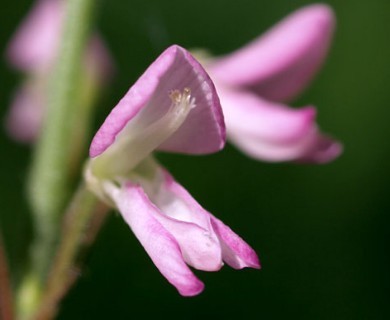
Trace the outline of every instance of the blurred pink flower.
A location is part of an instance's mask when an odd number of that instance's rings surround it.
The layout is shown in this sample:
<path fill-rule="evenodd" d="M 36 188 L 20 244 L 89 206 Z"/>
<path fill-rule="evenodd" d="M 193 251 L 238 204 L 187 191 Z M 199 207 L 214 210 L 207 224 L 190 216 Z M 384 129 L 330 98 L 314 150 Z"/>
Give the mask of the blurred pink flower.
<path fill-rule="evenodd" d="M 335 19 L 331 8 L 323 4 L 315 4 L 303 8 L 294 12 L 263 35 L 246 46 L 226 56 L 211 60 L 206 67 L 216 85 L 221 101 L 227 126 L 228 138 L 239 148 L 250 156 L 258 159 L 272 161 L 284 161 L 293 160 L 323 163 L 333 160 L 343 151 L 340 143 L 321 133 L 315 121 L 316 113 L 314 108 L 310 106 L 299 109 L 290 108 L 282 103 L 290 101 L 302 92 L 312 79 L 321 66 L 327 54 L 333 34 Z"/>
<path fill-rule="evenodd" d="M 10 137 L 20 142 L 24 142 L 28 143 L 34 141 L 42 125 L 43 111 L 46 101 L 44 93 L 45 89 L 41 87 L 41 83 L 38 81 L 24 81 L 24 83 L 18 87 L 12 99 L 11 107 L 9 108 L 5 123 L 6 129 Z"/>
<path fill-rule="evenodd" d="M 187 265 L 206 271 L 215 271 L 220 269 L 224 261 L 234 268 L 239 269 L 246 267 L 260 268 L 257 255 L 239 236 L 199 205 L 184 188 L 175 181 L 172 176 L 155 161 L 151 155 L 154 150 L 162 150 L 190 154 L 205 154 L 215 152 L 223 148 L 225 141 L 225 129 L 221 107 L 213 83 L 199 63 L 184 49 L 175 45 L 168 48 L 145 72 L 112 111 L 94 137 L 90 149 L 91 159 L 86 171 L 86 181 L 93 192 L 118 209 L 158 269 L 169 282 L 176 287 L 181 295 L 192 296 L 200 293 L 204 286 L 195 276 Z"/>
<path fill-rule="evenodd" d="M 11 40 L 6 52 L 6 59 L 12 67 L 26 74 L 27 78 L 14 95 L 6 121 L 6 126 L 10 136 L 19 141 L 30 142 L 34 141 L 40 130 L 45 113 L 49 80 L 49 75 L 54 65 L 60 47 L 61 35 L 65 17 L 66 1 L 60 0 L 37 0 L 17 31 Z M 83 72 L 100 86 L 113 72 L 113 62 L 101 38 L 95 34 L 90 38 L 84 55 Z"/>
<path fill-rule="evenodd" d="M 41 72 L 51 66 L 57 53 L 61 37 L 61 31 L 65 14 L 65 2 L 61 0 L 37 0 L 20 26 L 11 41 L 7 49 L 6 55 L 9 62 L 13 66 L 18 69 L 25 72 Z"/>

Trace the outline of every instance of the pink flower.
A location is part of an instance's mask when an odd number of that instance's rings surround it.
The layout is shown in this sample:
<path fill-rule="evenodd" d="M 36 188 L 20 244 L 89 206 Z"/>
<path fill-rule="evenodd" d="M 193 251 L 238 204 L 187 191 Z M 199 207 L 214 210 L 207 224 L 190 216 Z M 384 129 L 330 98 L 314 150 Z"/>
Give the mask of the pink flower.
<path fill-rule="evenodd" d="M 112 111 L 94 137 L 90 149 L 91 159 L 86 170 L 86 180 L 91 190 L 108 203 L 117 208 L 156 266 L 166 279 L 175 286 L 181 295 L 192 296 L 200 293 L 203 289 L 203 283 L 195 277 L 188 265 L 200 270 L 215 271 L 220 269 L 224 261 L 234 268 L 239 269 L 246 267 L 260 268 L 257 255 L 246 243 L 229 228 L 199 205 L 182 186 L 177 183 L 170 174 L 157 163 L 151 155 L 154 150 L 160 150 L 190 154 L 204 154 L 219 151 L 225 144 L 225 127 L 218 97 L 212 82 L 200 64 L 185 50 L 178 46 L 171 46 L 150 66 Z"/>
<path fill-rule="evenodd" d="M 35 141 L 40 130 L 45 113 L 49 80 L 49 76 L 54 64 L 60 47 L 62 31 L 65 18 L 66 2 L 62 0 L 37 0 L 29 13 L 11 40 L 6 52 L 6 58 L 10 65 L 26 74 L 27 78 L 15 92 L 6 121 L 6 126 L 10 136 L 20 141 L 29 142 Z M 94 82 L 96 86 L 101 86 L 113 72 L 113 64 L 110 56 L 101 38 L 95 34 L 90 38 L 85 52 L 83 66 L 83 75 L 85 81 Z"/>
<path fill-rule="evenodd" d="M 333 160 L 340 155 L 342 148 L 340 143 L 321 133 L 315 121 L 315 108 L 311 106 L 299 109 L 292 109 L 282 103 L 298 96 L 310 82 L 322 64 L 330 45 L 335 23 L 332 8 L 322 4 L 315 4 L 303 8 L 294 12 L 252 43 L 226 56 L 210 61 L 207 68 L 216 85 L 224 112 L 229 138 L 237 147 L 250 156 L 258 159 L 272 161 L 284 161 L 293 160 L 323 163 Z"/>
<path fill-rule="evenodd" d="M 60 0 L 37 0 L 13 37 L 7 49 L 6 55 L 8 62 L 21 71 L 30 72 L 35 71 L 40 72 L 50 66 L 55 58 L 60 43 L 62 26 L 65 15 L 64 1 Z"/>
<path fill-rule="evenodd" d="M 45 92 L 45 88 L 42 88 L 42 81 L 24 81 L 24 82 L 13 95 L 11 107 L 9 108 L 5 123 L 6 129 L 10 137 L 20 142 L 24 142 L 28 143 L 34 141 L 41 129 L 45 103 L 46 105 Z"/>

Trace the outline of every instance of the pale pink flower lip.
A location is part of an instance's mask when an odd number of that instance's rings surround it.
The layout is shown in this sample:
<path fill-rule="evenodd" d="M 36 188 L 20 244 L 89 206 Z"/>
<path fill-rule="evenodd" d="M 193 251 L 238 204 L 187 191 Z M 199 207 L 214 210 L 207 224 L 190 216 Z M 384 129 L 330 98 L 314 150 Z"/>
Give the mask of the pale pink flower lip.
<path fill-rule="evenodd" d="M 182 125 L 168 139 L 158 146 L 159 150 L 192 154 L 205 154 L 214 152 L 223 148 L 226 136 L 224 122 L 219 100 L 213 83 L 199 63 L 184 49 L 175 44 L 167 49 L 156 59 L 111 112 L 93 139 L 90 149 L 90 157 L 95 157 L 104 152 L 109 146 L 113 144 L 118 134 L 132 121 L 136 121 L 146 126 L 160 119 L 162 115 L 167 113 L 172 104 L 170 93 L 175 90 L 181 92 L 187 88 L 191 90 L 191 97 L 195 99 L 195 105 Z"/>
<path fill-rule="evenodd" d="M 176 182 L 166 171 L 162 171 L 162 180 L 157 192 L 148 196 L 140 185 L 128 182 L 123 187 L 112 192 L 112 197 L 124 218 L 156 266 L 172 285 L 176 287 L 182 296 L 192 296 L 200 293 L 204 287 L 203 283 L 198 280 L 189 268 L 187 264 L 197 269 L 207 271 L 218 271 L 222 266 L 224 261 L 235 269 L 241 269 L 247 267 L 260 268 L 258 257 L 251 247 L 246 243 L 228 227 L 202 208 L 189 194 L 183 187 Z"/>
<path fill-rule="evenodd" d="M 180 293 L 185 296 L 191 296 L 199 294 L 203 290 L 204 286 L 202 282 L 198 280 L 184 262 L 180 248 L 177 242 L 174 238 L 158 221 L 154 216 L 157 210 L 154 206 L 148 199 L 146 195 L 140 187 L 128 184 L 126 189 L 116 197 L 117 206 L 125 220 L 130 225 L 132 230 L 162 274 L 167 278 L 170 283 L 177 287 Z"/>
<path fill-rule="evenodd" d="M 274 162 L 279 161 L 292 161 L 320 163 L 326 163 L 338 157 L 342 151 L 342 145 L 319 131 L 315 122 L 316 118 L 316 110 L 310 106 L 298 109 L 292 109 L 283 104 L 268 101 L 250 92 L 229 90 L 220 90 L 220 96 L 227 124 L 229 140 L 248 155 L 253 158 Z"/>
<path fill-rule="evenodd" d="M 314 107 L 295 109 L 281 103 L 294 98 L 304 90 L 322 65 L 330 46 L 335 24 L 335 18 L 331 8 L 323 4 L 314 4 L 302 8 L 292 13 L 263 35 L 249 44 L 228 55 L 209 61 L 207 69 L 215 82 L 221 101 L 227 126 L 229 140 L 250 157 L 267 161 L 290 161 L 324 163 L 332 161 L 342 153 L 342 145 L 337 141 L 322 133 L 316 123 L 316 113 Z"/>

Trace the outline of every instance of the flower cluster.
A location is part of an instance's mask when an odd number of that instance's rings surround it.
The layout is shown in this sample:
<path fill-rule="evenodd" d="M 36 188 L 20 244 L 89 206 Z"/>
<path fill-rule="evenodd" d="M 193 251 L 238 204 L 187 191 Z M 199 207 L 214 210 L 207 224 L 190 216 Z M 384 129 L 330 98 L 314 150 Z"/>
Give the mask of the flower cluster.
<path fill-rule="evenodd" d="M 256 159 L 271 161 L 294 161 L 322 163 L 331 161 L 340 155 L 342 148 L 340 143 L 321 133 L 315 121 L 316 111 L 312 106 L 296 109 L 287 107 L 284 103 L 290 101 L 299 95 L 310 82 L 323 63 L 331 43 L 335 23 L 333 11 L 327 6 L 322 4 L 315 4 L 297 10 L 250 44 L 228 55 L 206 61 L 206 67 L 215 83 L 220 96 L 230 141 L 245 153 Z"/>

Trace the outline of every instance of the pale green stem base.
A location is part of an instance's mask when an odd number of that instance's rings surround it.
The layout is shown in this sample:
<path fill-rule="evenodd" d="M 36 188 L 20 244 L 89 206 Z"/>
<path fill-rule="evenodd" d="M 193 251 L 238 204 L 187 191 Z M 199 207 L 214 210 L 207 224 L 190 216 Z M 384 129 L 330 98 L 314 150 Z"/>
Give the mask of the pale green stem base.
<path fill-rule="evenodd" d="M 61 241 L 54 262 L 50 271 L 48 281 L 43 292 L 40 282 L 34 275 L 30 275 L 19 292 L 18 313 L 20 320 L 28 319 L 43 320 L 53 319 L 57 313 L 60 301 L 77 278 L 78 260 L 80 255 L 93 241 L 105 218 L 108 208 L 103 204 L 83 185 L 78 190 L 65 216 Z"/>

